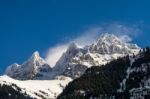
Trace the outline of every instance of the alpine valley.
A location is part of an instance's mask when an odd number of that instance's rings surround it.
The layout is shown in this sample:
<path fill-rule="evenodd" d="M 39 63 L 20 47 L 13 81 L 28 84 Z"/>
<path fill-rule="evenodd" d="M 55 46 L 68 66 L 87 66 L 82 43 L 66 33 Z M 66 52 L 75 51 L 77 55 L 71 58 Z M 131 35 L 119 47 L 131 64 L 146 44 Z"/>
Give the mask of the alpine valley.
<path fill-rule="evenodd" d="M 26 61 L 24 63 L 20 64 L 15 63 L 7 67 L 7 68 L 3 76 L 0 76 L 0 99 L 54 99 L 58 98 L 59 99 L 149 99 L 150 97 L 150 51 L 149 47 L 142 49 L 138 45 L 127 42 L 125 42 L 116 35 L 112 34 L 105 33 L 100 36 L 97 40 L 90 45 L 86 45 L 83 47 L 79 46 L 77 43 L 73 42 L 69 45 L 67 50 L 62 55 L 53 68 L 46 61 L 46 60 L 41 57 L 38 51 L 34 52 L 30 58 Z"/>

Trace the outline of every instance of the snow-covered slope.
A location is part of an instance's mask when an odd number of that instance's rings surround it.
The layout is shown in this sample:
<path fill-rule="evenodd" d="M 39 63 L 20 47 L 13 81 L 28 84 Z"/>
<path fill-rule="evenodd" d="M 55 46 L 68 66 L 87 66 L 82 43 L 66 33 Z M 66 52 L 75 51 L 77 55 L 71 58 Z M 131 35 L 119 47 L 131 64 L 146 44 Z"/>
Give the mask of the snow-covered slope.
<path fill-rule="evenodd" d="M 61 74 L 66 75 L 70 77 L 74 78 L 78 77 L 82 75 L 86 69 L 92 66 L 99 66 L 107 63 L 111 61 L 112 60 L 119 58 L 117 57 L 122 57 L 128 55 L 133 55 L 133 53 L 136 54 L 139 52 L 140 48 L 135 44 L 128 43 L 124 42 L 116 36 L 115 35 L 106 33 L 107 34 L 102 34 L 98 40 L 94 43 L 92 45 L 88 45 L 84 47 L 77 46 L 79 45 L 75 43 L 74 42 L 70 44 L 70 45 L 67 50 L 62 56 L 56 64 L 56 65 L 54 68 L 54 69 L 59 75 Z"/>
<path fill-rule="evenodd" d="M 31 97 L 37 99 L 54 99 L 61 93 L 64 88 L 72 79 L 71 79 L 67 77 L 61 76 L 62 77 L 57 77 L 57 79 L 55 80 L 29 80 L 23 81 L 15 80 L 5 75 L 4 76 L 0 76 L 0 85 L 4 85 L 3 84 L 10 86 L 16 90 L 17 90 L 16 87 L 16 86 L 20 88 L 21 88 L 20 94 L 21 93 L 25 93 Z M 7 92 L 10 94 L 12 93 Z"/>
<path fill-rule="evenodd" d="M 49 79 L 50 77 L 50 73 L 52 69 L 46 62 L 45 60 L 40 57 L 39 52 L 35 51 L 37 52 L 34 52 L 32 56 L 29 58 L 31 59 L 29 59 L 21 65 L 19 65 L 16 63 L 15 63 L 11 65 L 6 69 L 5 74 L 13 78 L 21 80 L 37 79 Z"/>

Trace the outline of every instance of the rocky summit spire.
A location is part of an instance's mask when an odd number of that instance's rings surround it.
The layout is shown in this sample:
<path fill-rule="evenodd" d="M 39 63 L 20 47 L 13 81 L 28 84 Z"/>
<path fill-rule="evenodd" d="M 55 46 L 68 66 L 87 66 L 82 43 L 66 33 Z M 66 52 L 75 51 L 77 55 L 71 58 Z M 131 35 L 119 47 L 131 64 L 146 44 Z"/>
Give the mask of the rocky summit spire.
<path fill-rule="evenodd" d="M 68 48 L 68 50 L 73 50 L 77 48 L 78 48 L 78 47 L 77 43 L 73 42 L 71 42 Z"/>
<path fill-rule="evenodd" d="M 36 51 L 32 54 L 31 59 L 32 60 L 39 60 L 40 59 L 40 55 L 38 51 Z"/>

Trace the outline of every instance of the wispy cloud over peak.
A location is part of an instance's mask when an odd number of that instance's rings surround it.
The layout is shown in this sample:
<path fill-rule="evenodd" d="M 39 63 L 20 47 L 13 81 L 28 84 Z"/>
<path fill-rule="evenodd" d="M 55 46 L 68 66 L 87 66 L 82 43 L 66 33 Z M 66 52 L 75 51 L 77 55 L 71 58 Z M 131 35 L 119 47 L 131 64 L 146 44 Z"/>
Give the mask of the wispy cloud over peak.
<path fill-rule="evenodd" d="M 49 49 L 47 53 L 46 60 L 48 64 L 52 67 L 54 67 L 56 63 L 65 51 L 67 50 L 68 44 L 67 43 L 65 44 L 60 44 L 50 48 Z"/>

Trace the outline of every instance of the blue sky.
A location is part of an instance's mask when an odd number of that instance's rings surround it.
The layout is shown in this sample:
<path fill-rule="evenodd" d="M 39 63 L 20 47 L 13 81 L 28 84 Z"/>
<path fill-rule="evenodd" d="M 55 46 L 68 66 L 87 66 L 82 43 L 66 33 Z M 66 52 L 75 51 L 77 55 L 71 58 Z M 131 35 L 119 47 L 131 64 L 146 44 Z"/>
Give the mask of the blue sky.
<path fill-rule="evenodd" d="M 15 62 L 21 63 L 29 57 L 37 49 L 42 55 L 44 58 L 48 48 L 55 46 L 61 42 L 65 42 L 69 39 L 75 38 L 82 34 L 82 32 L 88 30 L 89 28 L 102 27 L 106 27 L 112 24 L 122 24 L 129 28 L 133 26 L 133 30 L 127 35 L 133 36 L 133 42 L 135 42 L 142 47 L 149 46 L 150 44 L 150 39 L 149 41 L 150 35 L 150 0 L 141 0 L 0 0 L 0 59 L 0 73 L 4 73 L 3 72 L 7 66 Z M 133 34 L 135 28 L 140 31 Z"/>

